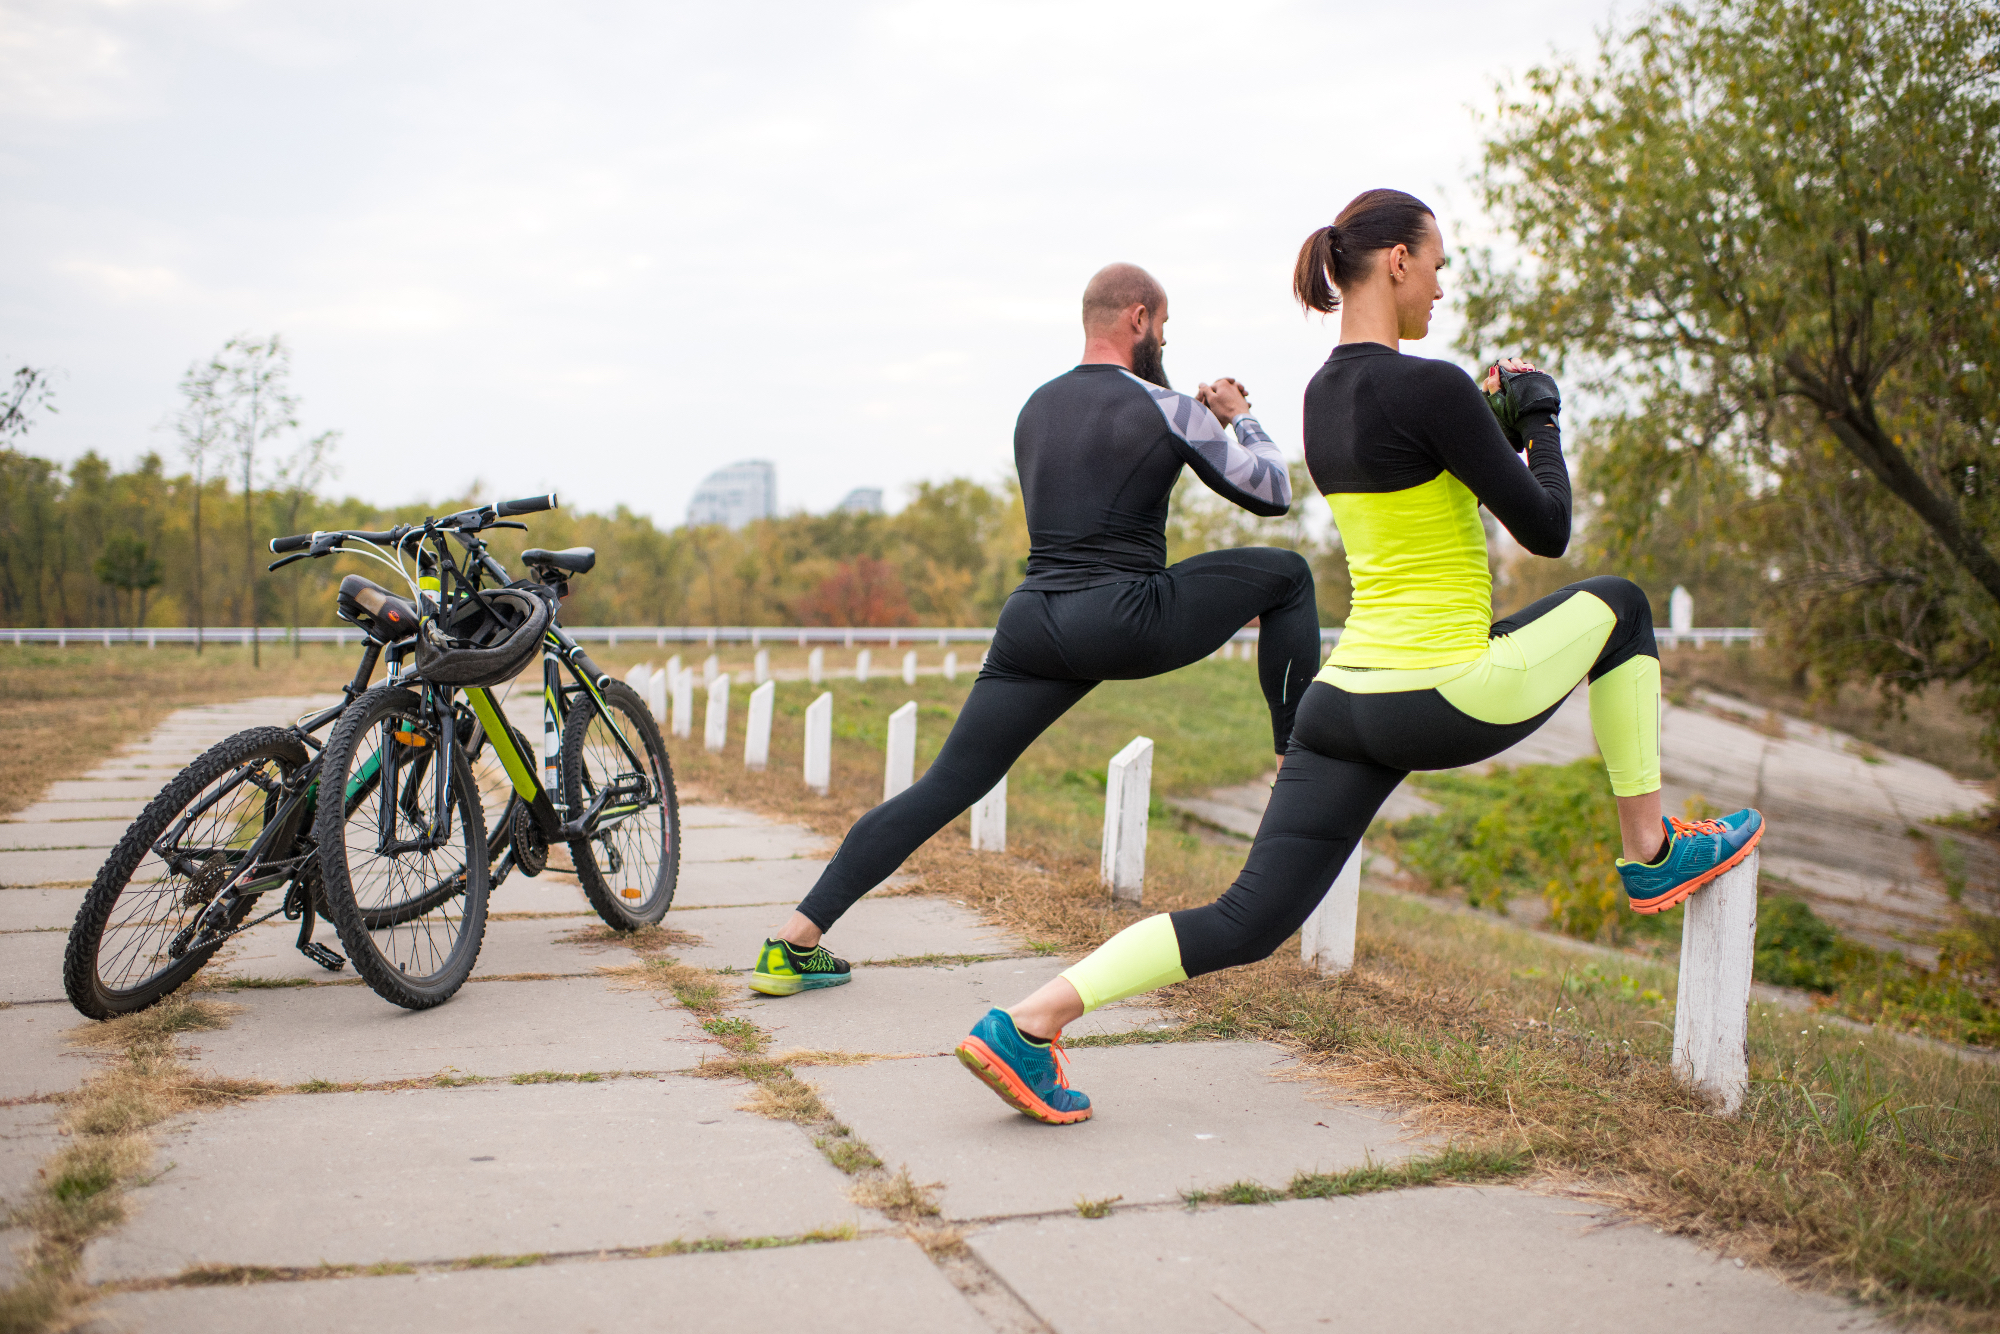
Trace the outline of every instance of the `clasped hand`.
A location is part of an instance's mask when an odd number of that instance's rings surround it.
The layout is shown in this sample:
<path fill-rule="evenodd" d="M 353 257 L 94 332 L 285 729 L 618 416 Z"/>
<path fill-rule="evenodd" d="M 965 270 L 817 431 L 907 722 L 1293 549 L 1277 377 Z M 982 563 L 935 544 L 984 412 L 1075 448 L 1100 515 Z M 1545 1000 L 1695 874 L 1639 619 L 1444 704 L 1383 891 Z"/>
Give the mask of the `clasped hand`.
<path fill-rule="evenodd" d="M 1246 388 L 1232 377 L 1220 377 L 1216 382 L 1200 384 L 1196 395 L 1198 401 L 1208 408 L 1224 426 L 1228 426 L 1236 417 L 1246 414 L 1250 407 Z"/>

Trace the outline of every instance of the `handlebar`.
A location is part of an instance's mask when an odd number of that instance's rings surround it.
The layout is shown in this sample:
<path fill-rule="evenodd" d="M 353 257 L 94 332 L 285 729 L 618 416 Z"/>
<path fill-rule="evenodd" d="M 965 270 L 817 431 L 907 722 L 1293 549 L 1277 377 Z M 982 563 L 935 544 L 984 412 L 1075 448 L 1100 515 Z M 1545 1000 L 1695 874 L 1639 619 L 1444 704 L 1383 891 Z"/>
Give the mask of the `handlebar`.
<path fill-rule="evenodd" d="M 311 533 L 273 538 L 269 545 L 273 554 L 281 554 L 302 550 L 310 545 L 313 539 Z"/>
<path fill-rule="evenodd" d="M 529 497 L 520 499 L 494 502 L 493 509 L 497 517 L 508 517 L 516 515 L 546 511 L 558 508 L 558 496 L 555 492 L 544 495 Z"/>
<path fill-rule="evenodd" d="M 498 521 L 509 516 L 541 512 L 558 508 L 559 502 L 556 492 L 544 495 L 493 502 L 435 521 L 436 527 L 464 534 L 502 525 Z M 272 553 L 278 555 L 310 550 L 315 556 L 328 554 L 342 546 L 347 538 L 379 544 L 401 541 L 413 531 L 412 525 L 399 525 L 388 532 L 339 531 L 291 535 L 272 539 L 269 544 Z M 432 521 L 427 521 L 424 530 L 429 532 Z M 522 527 L 516 523 L 503 526 Z"/>

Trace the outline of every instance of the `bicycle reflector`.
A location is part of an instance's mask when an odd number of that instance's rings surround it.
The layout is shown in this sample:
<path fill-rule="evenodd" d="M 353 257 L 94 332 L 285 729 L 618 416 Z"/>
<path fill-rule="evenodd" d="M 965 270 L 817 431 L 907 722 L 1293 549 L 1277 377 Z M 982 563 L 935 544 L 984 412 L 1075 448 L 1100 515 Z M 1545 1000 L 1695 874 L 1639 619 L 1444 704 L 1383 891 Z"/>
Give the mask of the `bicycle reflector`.
<path fill-rule="evenodd" d="M 435 684 L 468 687 L 497 686 L 513 680 L 535 656 L 553 616 L 553 601 L 534 585 L 513 585 L 468 598 L 441 616 L 425 621 L 419 636 L 415 672 Z"/>

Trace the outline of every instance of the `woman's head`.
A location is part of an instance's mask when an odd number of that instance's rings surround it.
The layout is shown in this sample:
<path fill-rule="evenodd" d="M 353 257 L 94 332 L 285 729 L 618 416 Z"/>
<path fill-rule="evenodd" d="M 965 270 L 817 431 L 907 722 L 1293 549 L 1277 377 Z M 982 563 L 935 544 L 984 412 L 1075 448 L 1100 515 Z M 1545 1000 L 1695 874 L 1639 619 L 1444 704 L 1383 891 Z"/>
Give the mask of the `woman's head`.
<path fill-rule="evenodd" d="M 1328 314 L 1340 308 L 1342 300 L 1378 283 L 1384 286 L 1396 309 L 1399 337 L 1417 339 L 1427 334 L 1432 303 L 1442 295 L 1435 275 L 1446 263 L 1441 235 L 1432 210 L 1414 196 L 1394 189 L 1373 189 L 1360 194 L 1341 210 L 1333 224 L 1315 230 L 1301 247 L 1294 273 L 1294 294 L 1306 309 Z"/>

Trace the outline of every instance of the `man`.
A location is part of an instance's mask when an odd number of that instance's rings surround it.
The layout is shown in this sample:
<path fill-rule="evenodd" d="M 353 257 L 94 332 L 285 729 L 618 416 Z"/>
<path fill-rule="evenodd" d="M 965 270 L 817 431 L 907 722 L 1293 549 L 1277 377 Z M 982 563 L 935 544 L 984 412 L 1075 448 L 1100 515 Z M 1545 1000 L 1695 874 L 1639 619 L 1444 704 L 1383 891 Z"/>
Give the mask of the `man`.
<path fill-rule="evenodd" d="M 1171 390 L 1161 362 L 1168 302 L 1157 280 L 1138 266 L 1114 263 L 1093 276 L 1083 295 L 1084 352 L 1079 366 L 1036 390 L 1016 421 L 1015 452 L 1031 546 L 1026 577 L 1004 606 L 986 662 L 938 758 L 918 783 L 859 819 L 809 895 L 759 954 L 750 986 L 767 995 L 787 995 L 848 982 L 851 969 L 819 944 L 821 936 L 860 897 L 893 873 L 914 850 L 992 788 L 1033 740 L 1103 679 L 1145 679 L 1207 657 L 1248 621 L 1260 617 L 1259 679 L 1270 709 L 1275 751 L 1284 755 L 1297 701 L 1319 667 L 1320 641 L 1313 579 L 1307 562 L 1295 552 L 1263 547 L 1209 552 L 1167 567 L 1165 529 L 1172 488 L 1186 465 L 1212 490 L 1253 513 L 1271 518 L 1287 513 L 1291 498 L 1286 462 L 1253 417 L 1242 385 L 1224 377 L 1190 397 Z"/>

